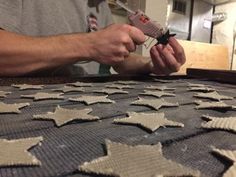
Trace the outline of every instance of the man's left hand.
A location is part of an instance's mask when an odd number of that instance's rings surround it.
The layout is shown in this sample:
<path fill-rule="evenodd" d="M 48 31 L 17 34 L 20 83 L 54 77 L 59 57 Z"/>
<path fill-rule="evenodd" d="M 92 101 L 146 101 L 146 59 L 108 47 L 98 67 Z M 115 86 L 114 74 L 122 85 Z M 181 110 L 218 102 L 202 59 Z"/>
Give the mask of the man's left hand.
<path fill-rule="evenodd" d="M 170 42 L 166 45 L 159 44 L 152 47 L 150 51 L 152 62 L 153 65 L 152 65 L 151 69 L 152 73 L 160 75 L 168 75 L 171 73 L 179 71 L 180 67 L 184 64 L 186 60 L 185 53 L 183 48 L 174 37 L 170 37 L 169 41 Z"/>

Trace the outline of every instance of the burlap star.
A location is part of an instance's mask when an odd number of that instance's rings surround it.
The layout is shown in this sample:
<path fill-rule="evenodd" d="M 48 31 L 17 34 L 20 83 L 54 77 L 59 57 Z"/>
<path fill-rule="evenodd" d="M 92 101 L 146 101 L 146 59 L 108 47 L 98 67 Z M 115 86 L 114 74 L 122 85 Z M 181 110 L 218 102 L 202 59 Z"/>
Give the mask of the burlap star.
<path fill-rule="evenodd" d="M 74 109 L 69 109 L 61 108 L 59 105 L 54 112 L 48 112 L 47 114 L 37 115 L 32 116 L 36 119 L 54 120 L 57 126 L 61 126 L 65 124 L 74 120 L 83 120 L 92 121 L 97 120 L 100 118 L 95 116 L 90 115 L 88 114 L 92 112 L 92 108 L 80 110 Z"/>
<path fill-rule="evenodd" d="M 154 79 L 155 82 L 166 83 L 173 83 L 175 81 L 170 80 L 156 79 Z"/>
<path fill-rule="evenodd" d="M 206 85 L 202 84 L 200 84 L 188 83 L 188 86 L 191 87 L 206 87 Z"/>
<path fill-rule="evenodd" d="M 111 89 L 105 89 L 93 91 L 96 93 L 105 93 L 109 95 L 114 94 L 128 94 L 128 92 L 123 90 L 117 89 L 113 89 L 109 88 Z"/>
<path fill-rule="evenodd" d="M 21 111 L 19 109 L 23 108 L 30 105 L 29 103 L 25 103 L 11 104 L 6 104 L 2 102 L 0 102 L 0 114 L 7 113 L 21 113 Z"/>
<path fill-rule="evenodd" d="M 128 124 L 139 125 L 144 128 L 153 132 L 157 130 L 160 127 L 170 126 L 179 127 L 184 127 L 184 124 L 176 122 L 171 121 L 166 119 L 164 113 L 141 113 L 129 112 L 128 115 L 130 117 L 121 119 L 116 119 L 115 118 L 114 123 Z"/>
<path fill-rule="evenodd" d="M 233 109 L 233 106 L 227 104 L 221 101 L 217 102 L 209 102 L 195 101 L 196 105 L 197 104 L 199 105 L 194 108 L 199 109 L 229 109 L 227 110 Z"/>
<path fill-rule="evenodd" d="M 118 81 L 116 82 L 115 83 L 115 84 L 128 85 L 136 85 L 138 83 L 134 81 Z"/>
<path fill-rule="evenodd" d="M 232 166 L 223 174 L 223 177 L 235 177 L 236 175 L 236 151 L 226 150 L 218 149 L 214 148 L 213 151 L 214 152 L 219 155 L 223 157 L 232 162 Z"/>
<path fill-rule="evenodd" d="M 150 146 L 152 145 L 144 145 L 132 146 L 124 144 L 111 142 L 112 141 L 106 140 L 107 154 L 109 155 L 102 157 L 98 158 L 90 162 L 86 162 L 79 167 L 79 170 L 84 172 L 91 173 L 107 175 L 111 176 L 124 177 L 141 177 L 174 176 L 200 176 L 200 172 L 189 168 L 175 162 L 171 160 L 165 158 L 162 153 L 162 148 L 160 143 L 156 145 Z"/>
<path fill-rule="evenodd" d="M 186 90 L 190 91 L 201 92 L 210 92 L 215 91 L 215 89 L 208 87 L 190 87 Z"/>
<path fill-rule="evenodd" d="M 54 91 L 62 91 L 63 93 L 74 92 L 84 92 L 85 91 L 84 88 L 80 87 L 75 87 L 67 86 L 62 87 L 64 88 L 54 89 Z"/>
<path fill-rule="evenodd" d="M 11 93 L 11 92 L 0 91 L 0 98 L 5 98 L 7 95 Z"/>
<path fill-rule="evenodd" d="M 78 98 L 69 98 L 69 101 L 80 102 L 82 102 L 88 105 L 99 103 L 114 103 L 116 102 L 107 98 L 109 96 L 82 96 Z"/>
<path fill-rule="evenodd" d="M 113 84 L 111 85 L 107 85 L 104 87 L 109 88 L 122 89 L 133 89 L 133 87 L 127 85 Z"/>
<path fill-rule="evenodd" d="M 162 91 L 152 91 L 144 90 L 145 93 L 140 93 L 140 95 L 144 95 L 153 96 L 159 98 L 160 98 L 164 96 L 168 96 L 175 97 L 175 94 Z"/>
<path fill-rule="evenodd" d="M 35 157 L 30 153 L 26 151 L 28 150 L 42 141 L 43 139 L 42 137 L 38 137 L 36 138 L 31 138 L 12 140 L 0 139 L 0 163 L 0 167 L 19 166 L 34 166 L 32 165 L 36 166 L 41 165 L 41 162 Z"/>
<path fill-rule="evenodd" d="M 225 100 L 232 100 L 233 98 L 234 97 L 229 97 L 224 95 L 220 95 L 218 92 L 214 91 L 215 92 L 205 93 L 199 93 L 193 96 L 195 97 L 202 98 L 206 98 L 218 101 Z"/>
<path fill-rule="evenodd" d="M 151 86 L 146 87 L 146 89 L 154 90 L 165 91 L 172 91 L 176 89 L 177 88 L 170 88 L 166 86 L 155 86 L 151 85 Z"/>
<path fill-rule="evenodd" d="M 21 90 L 38 90 L 43 89 L 44 86 L 42 85 L 35 85 L 21 84 L 13 84 L 12 86 L 16 88 L 19 88 Z"/>
<path fill-rule="evenodd" d="M 38 92 L 38 93 L 30 95 L 21 95 L 22 98 L 32 98 L 36 101 L 43 100 L 58 99 L 64 99 L 63 95 L 62 97 L 61 95 L 63 94 L 48 93 Z"/>
<path fill-rule="evenodd" d="M 139 97 L 139 100 L 138 100 L 130 104 L 133 105 L 141 105 L 150 107 L 156 110 L 158 110 L 162 107 L 177 107 L 180 105 L 177 103 L 173 103 L 175 104 L 167 102 L 163 99 L 144 99 Z"/>
<path fill-rule="evenodd" d="M 78 82 L 74 82 L 76 83 L 70 83 L 66 84 L 69 86 L 80 87 L 92 87 L 92 84 L 90 83 Z"/>
<path fill-rule="evenodd" d="M 217 117 L 213 117 L 205 115 L 203 116 L 201 117 L 206 120 L 210 122 L 204 123 L 202 125 L 203 128 L 212 129 L 221 129 L 229 131 L 232 131 L 236 133 L 236 117 L 221 117 L 223 118 Z"/>

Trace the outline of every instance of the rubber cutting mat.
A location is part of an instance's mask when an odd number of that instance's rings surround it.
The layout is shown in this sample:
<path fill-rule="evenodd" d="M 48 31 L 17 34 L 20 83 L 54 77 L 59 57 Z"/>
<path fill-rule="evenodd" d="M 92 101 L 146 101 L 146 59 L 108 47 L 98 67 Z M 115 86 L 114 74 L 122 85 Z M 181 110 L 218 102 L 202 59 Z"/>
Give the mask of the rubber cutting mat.
<path fill-rule="evenodd" d="M 201 172 L 202 176 L 209 177 L 221 176 L 230 165 L 227 161 L 220 159 L 211 153 L 211 146 L 227 149 L 236 149 L 236 141 L 235 134 L 230 132 L 213 130 L 211 131 L 200 128 L 202 122 L 201 115 L 208 114 L 212 116 L 236 116 L 236 111 L 231 111 L 223 112 L 211 110 L 194 110 L 195 105 L 192 102 L 199 99 L 192 97 L 196 93 L 187 91 L 188 83 L 194 83 L 210 85 L 222 94 L 230 96 L 236 97 L 236 89 L 235 85 L 226 84 L 210 81 L 174 77 L 164 78 L 173 81 L 169 83 L 162 83 L 153 81 L 153 77 L 147 78 L 139 78 L 136 85 L 132 85 L 135 89 L 125 89 L 129 94 L 120 94 L 110 95 L 109 98 L 117 102 L 114 104 L 97 104 L 89 106 L 93 109 L 92 115 L 98 116 L 103 120 L 96 122 L 88 122 L 74 121 L 59 128 L 55 127 L 53 121 L 32 120 L 33 115 L 45 113 L 49 111 L 53 112 L 57 105 L 66 108 L 83 108 L 88 107 L 81 103 L 68 102 L 68 98 L 83 95 L 104 95 L 92 92 L 95 90 L 101 90 L 107 85 L 112 85 L 113 78 L 106 77 L 104 78 L 85 78 L 83 81 L 94 83 L 92 88 L 85 88 L 85 93 L 69 93 L 65 94 L 65 100 L 41 101 L 34 102 L 30 99 L 22 99 L 19 95 L 37 93 L 37 90 L 31 91 L 22 91 L 9 85 L 14 83 L 32 83 L 45 84 L 44 92 L 51 93 L 53 89 L 60 88 L 64 86 L 67 82 L 77 81 L 76 80 L 56 79 L 53 80 L 35 79 L 0 80 L 1 85 L 0 90 L 13 92 L 6 98 L 0 98 L 0 100 L 9 103 L 29 102 L 31 105 L 23 109 L 21 114 L 0 114 L 0 138 L 12 139 L 43 136 L 42 146 L 36 146 L 30 150 L 42 163 L 42 167 L 30 167 L 0 168 L 0 176 L 45 177 L 63 176 L 84 177 L 95 177 L 96 175 L 80 173 L 77 169 L 80 164 L 105 155 L 104 143 L 106 138 L 116 142 L 120 142 L 132 145 L 145 144 L 156 144 L 161 141 L 163 148 L 163 152 L 166 157 L 197 170 Z M 151 85 L 172 87 L 176 88 L 176 97 L 164 97 L 168 102 L 180 102 L 180 107 L 174 108 L 163 108 L 157 112 L 164 112 L 168 119 L 179 122 L 184 123 L 185 128 L 161 128 L 153 133 L 149 133 L 142 129 L 135 126 L 121 125 L 116 125 L 112 123 L 115 118 L 124 117 L 126 112 L 130 111 L 141 112 L 154 112 L 153 110 L 144 106 L 133 106 L 129 104 L 137 99 L 139 93 L 142 93 L 145 87 Z M 236 106 L 236 100 L 225 101 L 225 102 Z M 113 80 L 125 79 L 117 77 Z M 143 97 L 150 98 L 147 95 Z"/>

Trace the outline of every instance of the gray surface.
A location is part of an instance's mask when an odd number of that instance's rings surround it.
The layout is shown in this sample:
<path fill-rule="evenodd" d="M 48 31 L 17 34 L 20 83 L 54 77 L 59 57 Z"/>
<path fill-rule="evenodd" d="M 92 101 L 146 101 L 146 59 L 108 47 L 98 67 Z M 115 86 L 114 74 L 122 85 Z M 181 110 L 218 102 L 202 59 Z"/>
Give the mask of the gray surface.
<path fill-rule="evenodd" d="M 211 82 L 187 79 L 188 80 L 177 80 L 171 83 L 165 83 L 153 82 L 149 80 L 141 82 L 135 85 L 135 89 L 125 89 L 130 92 L 128 95 L 122 94 L 109 95 L 109 98 L 116 101 L 116 104 L 96 104 L 88 107 L 94 108 L 92 114 L 101 117 L 102 122 L 90 122 L 74 121 L 60 128 L 55 127 L 54 123 L 50 121 L 32 120 L 33 115 L 54 111 L 57 105 L 67 108 L 86 108 L 85 104 L 69 102 L 68 98 L 83 94 L 104 95 L 92 93 L 92 90 L 102 89 L 104 85 L 109 83 L 94 82 L 94 86 L 86 89 L 86 93 L 71 93 L 65 94 L 66 100 L 42 101 L 34 102 L 30 99 L 21 99 L 20 94 L 29 94 L 38 92 L 36 91 L 19 91 L 18 89 L 7 86 L 1 87 L 1 90 L 13 92 L 6 98 L 0 99 L 2 101 L 10 103 L 19 102 L 30 102 L 32 106 L 22 109 L 22 114 L 12 114 L 8 115 L 0 114 L 0 138 L 14 139 L 39 136 L 43 136 L 44 140 L 41 146 L 37 146 L 30 150 L 42 163 L 41 167 L 0 168 L 0 176 L 48 176 L 70 176 L 77 177 L 95 176 L 81 173 L 77 169 L 80 164 L 105 155 L 104 140 L 109 139 L 116 142 L 120 142 L 134 145 L 143 144 L 155 144 L 159 142 L 163 143 L 163 151 L 165 156 L 182 164 L 201 171 L 202 175 L 207 177 L 220 176 L 231 165 L 226 161 L 221 159 L 211 153 L 211 146 L 228 149 L 236 149 L 236 141 L 234 133 L 223 131 L 212 131 L 200 129 L 200 126 L 203 121 L 200 117 L 204 114 L 208 114 L 212 116 L 236 116 L 236 112 L 232 111 L 225 112 L 205 110 L 194 110 L 195 105 L 191 103 L 196 99 L 192 97 L 196 92 L 187 92 L 187 82 L 195 83 L 210 84 L 221 93 L 230 96 L 236 96 L 236 90 L 234 85 L 223 84 Z M 177 101 L 181 104 L 179 108 L 162 108 L 157 112 L 164 112 L 169 120 L 180 122 L 185 124 L 185 128 L 161 128 L 153 133 L 147 132 L 143 129 L 133 126 L 127 125 L 116 125 L 112 123 L 113 119 L 123 117 L 127 111 L 146 112 L 153 112 L 152 109 L 142 106 L 131 106 L 130 103 L 138 98 L 138 94 L 142 92 L 145 86 L 150 84 L 155 85 L 163 85 L 176 88 L 176 97 L 166 97 L 165 99 L 171 102 Z M 46 85 L 44 91 L 51 92 L 54 88 L 59 88 L 64 84 L 54 84 L 52 85 Z M 226 102 L 236 105 L 236 100 Z M 145 96 L 147 99 L 152 97 Z"/>

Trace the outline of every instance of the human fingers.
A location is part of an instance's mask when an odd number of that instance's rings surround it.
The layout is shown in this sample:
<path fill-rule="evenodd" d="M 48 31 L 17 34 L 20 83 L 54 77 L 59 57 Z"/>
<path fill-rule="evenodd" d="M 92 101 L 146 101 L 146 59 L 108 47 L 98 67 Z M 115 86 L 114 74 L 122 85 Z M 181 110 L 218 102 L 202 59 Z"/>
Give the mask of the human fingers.
<path fill-rule="evenodd" d="M 125 44 L 126 47 L 129 52 L 135 52 L 136 50 L 136 44 L 134 42 L 131 38 L 128 38 Z"/>
<path fill-rule="evenodd" d="M 145 42 L 146 38 L 143 32 L 137 28 L 132 26 L 129 26 L 129 35 L 134 42 L 138 45 L 143 44 Z"/>
<path fill-rule="evenodd" d="M 169 40 L 169 45 L 173 48 L 175 59 L 176 57 L 177 61 L 183 65 L 186 61 L 186 58 L 185 53 L 183 48 L 179 43 L 174 37 L 170 37 Z"/>
<path fill-rule="evenodd" d="M 161 58 L 162 56 L 163 61 L 165 64 L 165 65 L 170 71 L 175 72 L 179 71 L 181 65 L 177 60 L 173 54 L 169 51 L 167 47 L 159 44 L 158 46 L 157 44 L 157 49 L 160 54 Z"/>
<path fill-rule="evenodd" d="M 171 72 L 167 66 L 166 65 L 164 61 L 163 63 L 163 58 L 160 54 L 157 48 L 157 46 L 153 46 L 150 51 L 150 53 L 154 67 L 152 72 L 156 74 L 170 74 Z"/>

